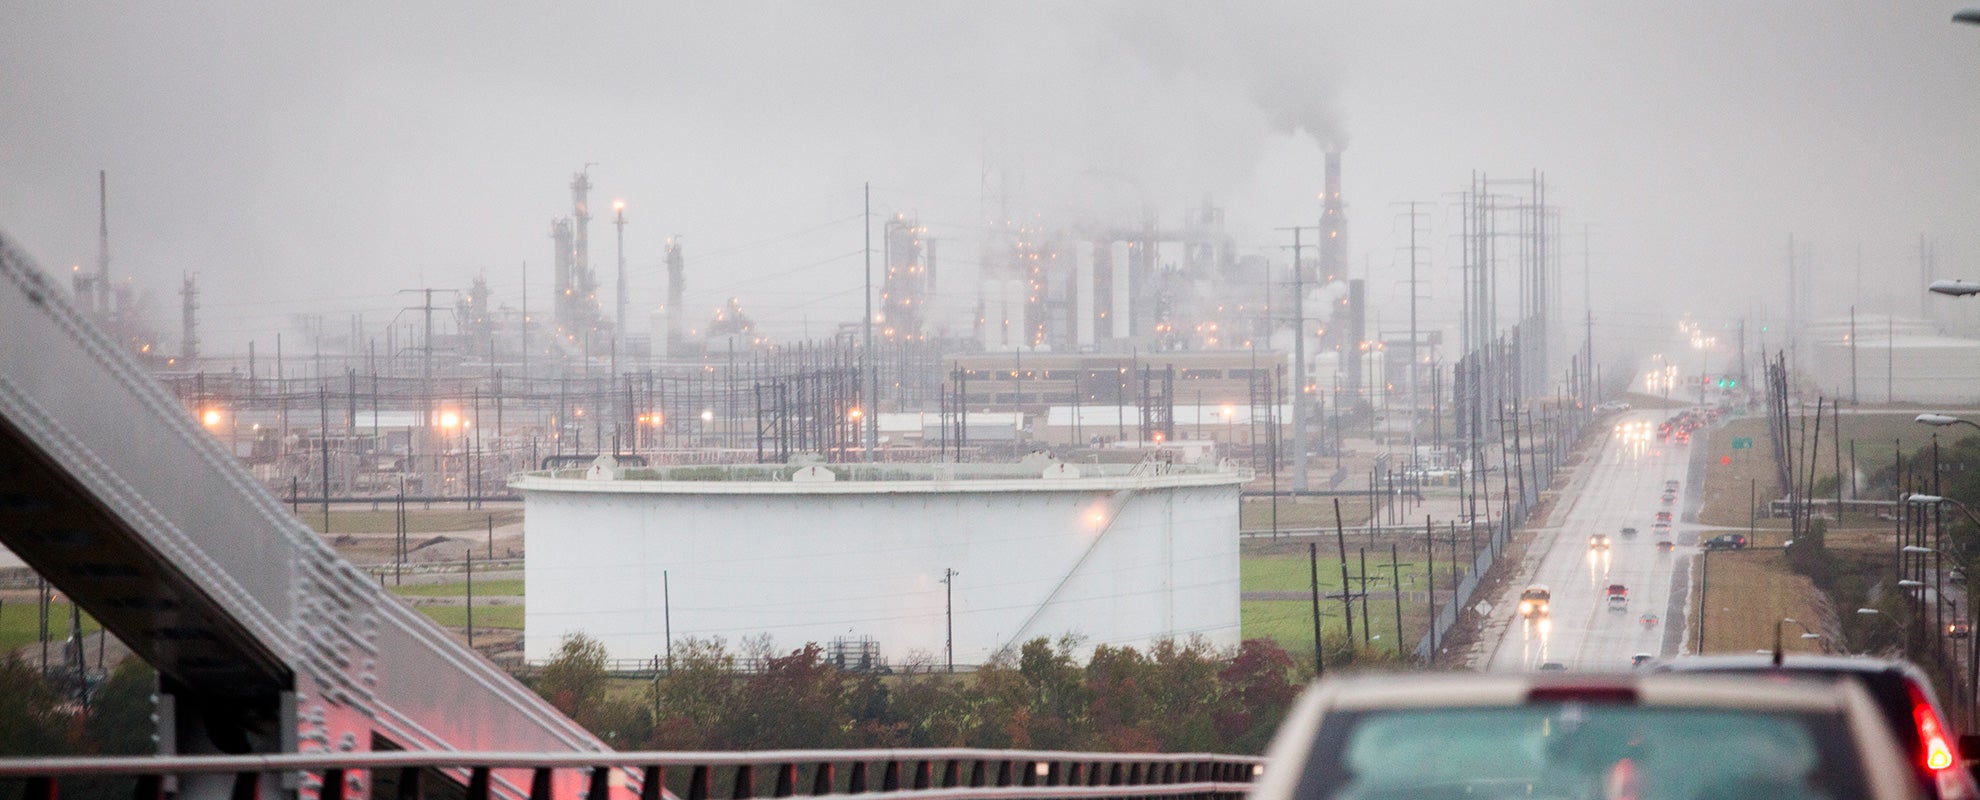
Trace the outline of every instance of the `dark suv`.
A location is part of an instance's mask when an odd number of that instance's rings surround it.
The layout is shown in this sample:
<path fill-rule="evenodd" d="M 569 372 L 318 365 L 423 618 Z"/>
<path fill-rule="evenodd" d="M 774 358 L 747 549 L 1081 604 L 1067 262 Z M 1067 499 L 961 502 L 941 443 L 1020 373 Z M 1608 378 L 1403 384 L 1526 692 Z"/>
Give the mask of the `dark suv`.
<path fill-rule="evenodd" d="M 1929 797 L 1951 800 L 1980 799 L 1980 787 L 1961 760 L 1958 737 L 1946 727 L 1946 719 L 1925 675 L 1908 662 L 1862 657 L 1785 655 L 1777 666 L 1771 655 L 1706 655 L 1656 662 L 1656 672 L 1744 674 L 1782 682 L 1813 677 L 1855 681 L 1869 693 L 1894 736 L 1905 747 L 1918 782 Z"/>
<path fill-rule="evenodd" d="M 1747 536 L 1735 534 L 1727 534 L 1707 539 L 1702 543 L 1702 547 L 1707 550 L 1732 549 L 1745 549 L 1750 545 Z"/>

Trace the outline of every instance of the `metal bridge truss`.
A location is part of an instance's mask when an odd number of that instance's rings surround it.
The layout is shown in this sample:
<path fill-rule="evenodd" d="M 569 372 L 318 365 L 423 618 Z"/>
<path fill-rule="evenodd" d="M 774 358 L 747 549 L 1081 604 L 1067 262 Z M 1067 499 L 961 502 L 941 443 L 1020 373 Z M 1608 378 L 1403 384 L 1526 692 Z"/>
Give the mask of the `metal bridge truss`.
<path fill-rule="evenodd" d="M 127 353 L 82 315 L 58 286 L 0 234 L 0 541 L 159 671 L 160 750 L 167 754 L 357 753 L 385 749 L 423 750 L 602 751 L 603 745 L 528 689 L 371 581 L 289 513 Z M 496 780 L 495 793 L 521 798 L 528 788 Z M 182 787 L 181 797 L 214 796 L 210 787 Z"/>

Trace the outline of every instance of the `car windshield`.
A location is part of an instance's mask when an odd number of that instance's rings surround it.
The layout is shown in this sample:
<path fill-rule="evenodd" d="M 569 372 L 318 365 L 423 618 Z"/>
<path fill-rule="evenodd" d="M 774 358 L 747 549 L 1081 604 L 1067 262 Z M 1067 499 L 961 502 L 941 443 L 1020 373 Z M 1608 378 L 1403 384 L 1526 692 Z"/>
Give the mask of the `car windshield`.
<path fill-rule="evenodd" d="M 1627 796 L 1649 798 L 1837 798 L 1862 796 L 1864 783 L 1850 756 L 1841 719 L 1828 714 L 1569 704 L 1509 708 L 1448 708 L 1387 710 L 1329 715 L 1298 793 L 1301 798 L 1580 797 Z"/>

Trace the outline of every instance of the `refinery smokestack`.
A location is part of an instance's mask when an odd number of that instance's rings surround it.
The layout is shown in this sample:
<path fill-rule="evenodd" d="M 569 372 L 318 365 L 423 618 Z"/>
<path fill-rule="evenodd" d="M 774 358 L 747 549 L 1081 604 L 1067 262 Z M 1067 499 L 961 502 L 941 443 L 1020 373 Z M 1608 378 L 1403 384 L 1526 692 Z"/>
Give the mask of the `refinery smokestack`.
<path fill-rule="evenodd" d="M 1323 202 L 1319 267 L 1319 279 L 1327 284 L 1339 279 L 1344 275 L 1345 257 L 1345 220 L 1341 195 L 1341 154 L 1339 150 L 1329 150 L 1325 155 Z"/>
<path fill-rule="evenodd" d="M 1330 342 L 1323 342 L 1339 352 L 1340 377 L 1349 402 L 1360 403 L 1363 386 L 1362 373 L 1366 344 L 1364 308 L 1360 281 L 1350 282 L 1347 302 L 1332 305 L 1326 328 Z M 1341 192 L 1341 152 L 1330 148 L 1325 154 L 1318 270 L 1317 278 L 1323 285 L 1345 280 L 1347 276 L 1345 250 L 1346 239 L 1344 205 Z"/>

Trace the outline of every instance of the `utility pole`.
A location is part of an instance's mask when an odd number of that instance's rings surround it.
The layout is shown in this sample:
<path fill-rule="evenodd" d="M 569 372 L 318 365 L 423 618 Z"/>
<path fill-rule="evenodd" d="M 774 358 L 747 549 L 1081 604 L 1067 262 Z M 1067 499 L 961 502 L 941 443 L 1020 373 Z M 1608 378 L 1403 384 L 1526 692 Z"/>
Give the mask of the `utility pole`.
<path fill-rule="evenodd" d="M 1594 372 L 1592 309 L 1592 270 L 1591 239 L 1589 226 L 1584 223 L 1584 271 L 1585 351 L 1584 378 L 1588 382 L 1583 394 L 1584 405 L 1598 402 L 1596 395 L 1599 391 L 1599 379 Z"/>
<path fill-rule="evenodd" d="M 623 248 L 624 213 L 625 204 L 624 200 L 614 200 L 613 207 L 615 214 L 617 274 L 616 299 L 616 314 L 617 334 L 613 340 L 613 360 L 616 366 L 619 361 L 623 343 L 630 327 L 628 317 L 628 283 Z M 615 377 L 619 369 L 614 366 Z"/>
<path fill-rule="evenodd" d="M 1419 201 L 1409 201 L 1410 225 L 1410 303 L 1410 325 L 1409 368 L 1406 376 L 1409 383 L 1410 456 L 1408 463 L 1416 467 L 1418 458 L 1417 423 L 1420 407 L 1418 365 L 1421 360 L 1418 349 L 1420 345 L 1418 322 L 1418 280 L 1417 276 L 1419 249 L 1417 244 Z"/>
<path fill-rule="evenodd" d="M 1343 581 L 1342 594 L 1347 640 L 1351 650 L 1353 646 L 1353 605 L 1354 595 L 1349 583 L 1349 577 L 1345 547 L 1345 538 L 1339 498 L 1335 496 L 1333 503 L 1336 519 L 1337 540 L 1339 551 L 1341 573 Z M 1375 484 L 1371 479 L 1371 487 Z"/>
<path fill-rule="evenodd" d="M 1301 234 L 1303 226 L 1279 229 L 1294 232 L 1293 256 L 1294 316 L 1294 384 L 1290 393 L 1292 407 L 1291 420 L 1293 441 L 1294 491 L 1302 494 L 1309 489 L 1306 452 L 1306 428 L 1304 416 L 1304 395 L 1307 382 L 1305 349 L 1304 280 Z"/>
<path fill-rule="evenodd" d="M 1317 552 L 1317 542 L 1309 542 L 1310 588 L 1311 605 L 1315 640 L 1316 678 L 1324 677 L 1325 668 L 1320 606 L 1320 595 L 1318 581 Z"/>
<path fill-rule="evenodd" d="M 865 279 L 863 329 L 863 346 L 862 359 L 864 363 L 869 391 L 868 396 L 860 403 L 865 429 L 863 462 L 874 462 L 877 445 L 877 402 L 879 394 L 876 362 L 873 356 L 872 265 L 870 187 L 869 183 L 863 186 L 864 208 L 862 218 L 864 234 Z"/>
<path fill-rule="evenodd" d="M 473 573 L 472 550 L 470 546 L 465 552 L 466 586 L 466 603 L 465 607 L 467 635 L 467 643 L 471 650 L 474 646 L 473 599 Z"/>
<path fill-rule="evenodd" d="M 945 585 L 946 595 L 945 623 L 946 627 L 946 634 L 945 647 L 947 654 L 947 671 L 953 674 L 955 666 L 953 644 L 953 578 L 959 573 L 951 568 L 945 568 L 945 577 L 940 581 Z"/>
<path fill-rule="evenodd" d="M 529 338 L 530 318 L 527 305 L 528 290 L 527 277 L 527 262 L 523 261 L 522 267 L 521 310 L 522 319 L 521 342 L 521 368 L 524 385 L 524 392 L 527 393 L 530 375 L 529 370 L 529 355 L 530 351 Z"/>

